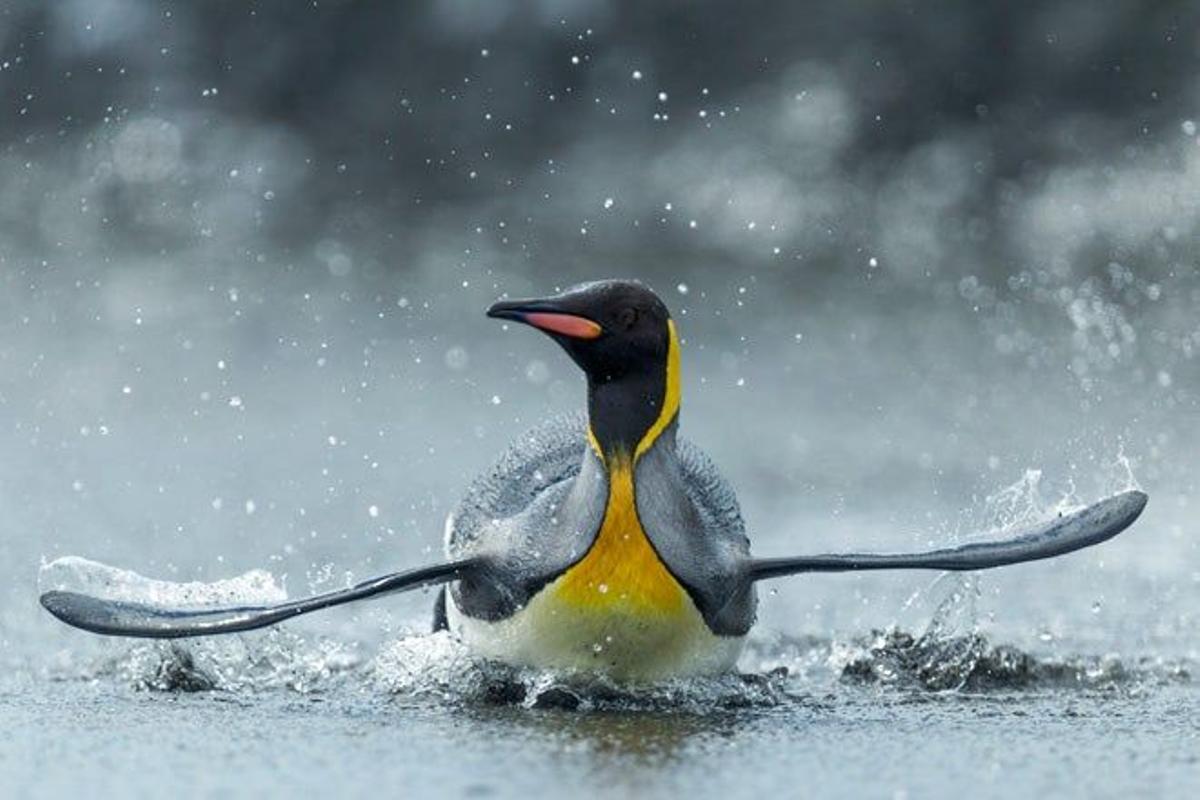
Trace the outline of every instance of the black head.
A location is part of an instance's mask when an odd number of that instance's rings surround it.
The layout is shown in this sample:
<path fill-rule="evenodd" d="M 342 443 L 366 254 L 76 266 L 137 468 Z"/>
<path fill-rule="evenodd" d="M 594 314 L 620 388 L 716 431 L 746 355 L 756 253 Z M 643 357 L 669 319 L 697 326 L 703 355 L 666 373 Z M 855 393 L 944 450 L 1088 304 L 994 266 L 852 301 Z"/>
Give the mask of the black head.
<path fill-rule="evenodd" d="M 589 429 L 594 443 L 607 462 L 611 456 L 635 456 L 660 438 L 677 416 L 679 388 L 678 349 L 668 311 L 657 295 L 637 282 L 612 280 L 581 285 L 553 297 L 535 300 L 506 301 L 495 304 L 488 310 L 488 316 L 518 321 L 540 329 L 560 344 L 588 376 Z M 674 442 L 673 431 L 665 441 Z"/>
<path fill-rule="evenodd" d="M 498 302 L 489 308 L 487 316 L 521 322 L 543 331 L 561 345 L 593 382 L 607 383 L 642 374 L 662 375 L 670 344 L 669 313 L 660 299 L 649 289 L 637 282 L 621 280 L 608 280 L 579 285 L 549 298 Z"/>

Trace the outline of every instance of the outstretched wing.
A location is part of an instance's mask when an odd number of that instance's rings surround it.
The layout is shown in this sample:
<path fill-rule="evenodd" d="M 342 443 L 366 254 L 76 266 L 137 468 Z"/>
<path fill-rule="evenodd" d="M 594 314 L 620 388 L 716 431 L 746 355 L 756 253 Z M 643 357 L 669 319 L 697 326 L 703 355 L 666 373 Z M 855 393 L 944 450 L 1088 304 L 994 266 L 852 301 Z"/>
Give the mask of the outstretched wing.
<path fill-rule="evenodd" d="M 70 591 L 51 591 L 41 595 L 40 602 L 51 614 L 69 625 L 98 634 L 146 638 L 180 638 L 246 631 L 269 626 L 303 614 L 362 599 L 456 580 L 477 566 L 475 560 L 460 560 L 377 577 L 348 588 L 298 600 L 269 605 L 223 607 L 173 608 L 128 601 L 108 600 Z"/>
<path fill-rule="evenodd" d="M 955 571 L 978 570 L 1054 557 L 1106 541 L 1130 526 L 1140 515 L 1148 500 L 1147 494 L 1130 489 L 1092 505 L 1030 528 L 1011 538 L 997 541 L 973 543 L 958 547 L 913 554 L 837 554 L 790 558 L 757 559 L 750 562 L 747 576 L 754 581 L 807 572 L 834 572 L 855 570 L 924 569 Z"/>

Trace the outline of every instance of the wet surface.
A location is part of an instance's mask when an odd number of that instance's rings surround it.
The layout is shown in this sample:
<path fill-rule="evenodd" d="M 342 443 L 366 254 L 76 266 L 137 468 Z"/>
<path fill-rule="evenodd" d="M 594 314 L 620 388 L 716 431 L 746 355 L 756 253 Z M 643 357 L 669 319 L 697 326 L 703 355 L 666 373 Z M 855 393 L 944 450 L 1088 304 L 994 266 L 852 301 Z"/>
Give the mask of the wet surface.
<path fill-rule="evenodd" d="M 128 796 L 253 796 L 294 792 L 356 797 L 416 791 L 453 797 L 556 797 L 566 790 L 599 796 L 752 798 L 809 794 L 828 796 L 1098 797 L 1188 796 L 1200 789 L 1200 696 L 1190 660 L 1038 655 L 972 635 L 911 634 L 893 629 L 847 641 L 767 637 L 755 641 L 745 657 L 749 674 L 634 688 L 479 664 L 446 634 L 407 636 L 365 657 L 327 640 L 307 640 L 287 631 L 182 644 L 113 642 L 102 657 L 77 661 L 68 655 L 51 667 L 13 665 L 0 684 L 0 718 L 12 735 L 0 750 L 0 771 L 14 796 L 66 796 L 95 793 Z"/>
<path fill-rule="evenodd" d="M 63 796 L 95 793 L 128 796 L 248 796 L 294 792 L 356 797 L 415 791 L 461 797 L 559 797 L 566 787 L 598 796 L 788 797 L 798 792 L 830 797 L 969 794 L 973 796 L 1189 796 L 1200 788 L 1200 692 L 1188 681 L 1159 681 L 1083 689 L 1063 688 L 969 692 L 936 692 L 854 685 L 811 686 L 790 684 L 770 700 L 732 709 L 720 703 L 582 711 L 532 708 L 475 698 L 392 695 L 349 682 L 303 695 L 290 690 L 171 692 L 138 690 L 111 678 L 55 680 L 10 676 L 0 684 L 0 715 L 14 735 L 0 751 L 6 786 L 18 796 Z"/>

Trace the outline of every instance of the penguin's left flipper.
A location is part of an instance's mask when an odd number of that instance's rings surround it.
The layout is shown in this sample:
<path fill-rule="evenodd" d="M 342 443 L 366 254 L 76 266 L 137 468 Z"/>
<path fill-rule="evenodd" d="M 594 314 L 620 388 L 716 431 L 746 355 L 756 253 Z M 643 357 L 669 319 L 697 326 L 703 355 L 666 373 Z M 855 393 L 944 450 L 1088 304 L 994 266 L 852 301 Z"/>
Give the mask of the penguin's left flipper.
<path fill-rule="evenodd" d="M 181 638 L 248 631 L 273 625 L 307 613 L 367 598 L 453 581 L 469 573 L 479 565 L 473 560 L 460 560 L 377 577 L 358 584 L 351 588 L 272 605 L 182 608 L 165 607 L 136 602 L 105 599 L 68 591 L 50 591 L 40 597 L 41 604 L 53 615 L 69 625 L 98 634 L 145 638 Z"/>
<path fill-rule="evenodd" d="M 1068 553 L 1106 541 L 1130 526 L 1139 517 L 1149 497 L 1141 491 L 1130 490 L 1112 496 L 1094 504 L 1024 530 L 1017 535 L 1003 540 L 967 544 L 959 547 L 912 554 L 843 554 L 788 558 L 756 559 L 748 564 L 748 579 L 754 581 L 807 572 L 835 572 L 857 570 L 907 569 L 930 569 L 950 571 L 972 571 L 1049 558 Z"/>

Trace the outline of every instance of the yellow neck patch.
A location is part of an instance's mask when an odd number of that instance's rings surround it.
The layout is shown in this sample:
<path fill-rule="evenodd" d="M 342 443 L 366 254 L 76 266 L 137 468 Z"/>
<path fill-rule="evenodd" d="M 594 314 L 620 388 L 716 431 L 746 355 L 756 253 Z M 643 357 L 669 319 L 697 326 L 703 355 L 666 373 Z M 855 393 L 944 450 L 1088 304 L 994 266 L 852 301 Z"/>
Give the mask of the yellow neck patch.
<path fill-rule="evenodd" d="M 659 416 L 638 444 L 635 453 L 635 462 L 651 447 L 677 414 L 680 406 L 681 385 L 680 350 L 676 328 L 672 320 L 668 320 L 668 347 L 664 396 Z"/>
<path fill-rule="evenodd" d="M 668 319 L 668 346 L 664 396 L 659 414 L 655 421 L 643 436 L 637 445 L 634 456 L 635 462 L 651 447 L 679 412 L 681 397 L 681 367 L 680 348 L 677 331 L 673 320 Z M 587 439 L 596 454 L 604 463 L 607 459 L 602 447 L 590 426 L 587 430 Z"/>
<path fill-rule="evenodd" d="M 602 526 L 587 555 L 564 574 L 557 583 L 557 594 L 560 599 L 574 606 L 599 610 L 624 609 L 636 614 L 676 614 L 684 609 L 684 591 L 662 563 L 643 530 L 636 512 L 632 464 L 628 456 L 615 458 L 609 469 L 609 497 Z"/>
<path fill-rule="evenodd" d="M 669 337 L 664 398 L 658 417 L 639 442 L 632 458 L 626 453 L 605 454 L 589 426 L 588 441 L 607 468 L 609 483 L 609 496 L 601 529 L 586 556 L 566 572 L 556 583 L 557 597 L 572 606 L 601 610 L 625 609 L 636 614 L 677 614 L 685 609 L 685 592 L 663 564 L 648 539 L 637 515 L 633 480 L 635 463 L 653 444 L 676 416 L 680 403 L 680 360 L 678 339 L 673 321 L 668 320 Z"/>

